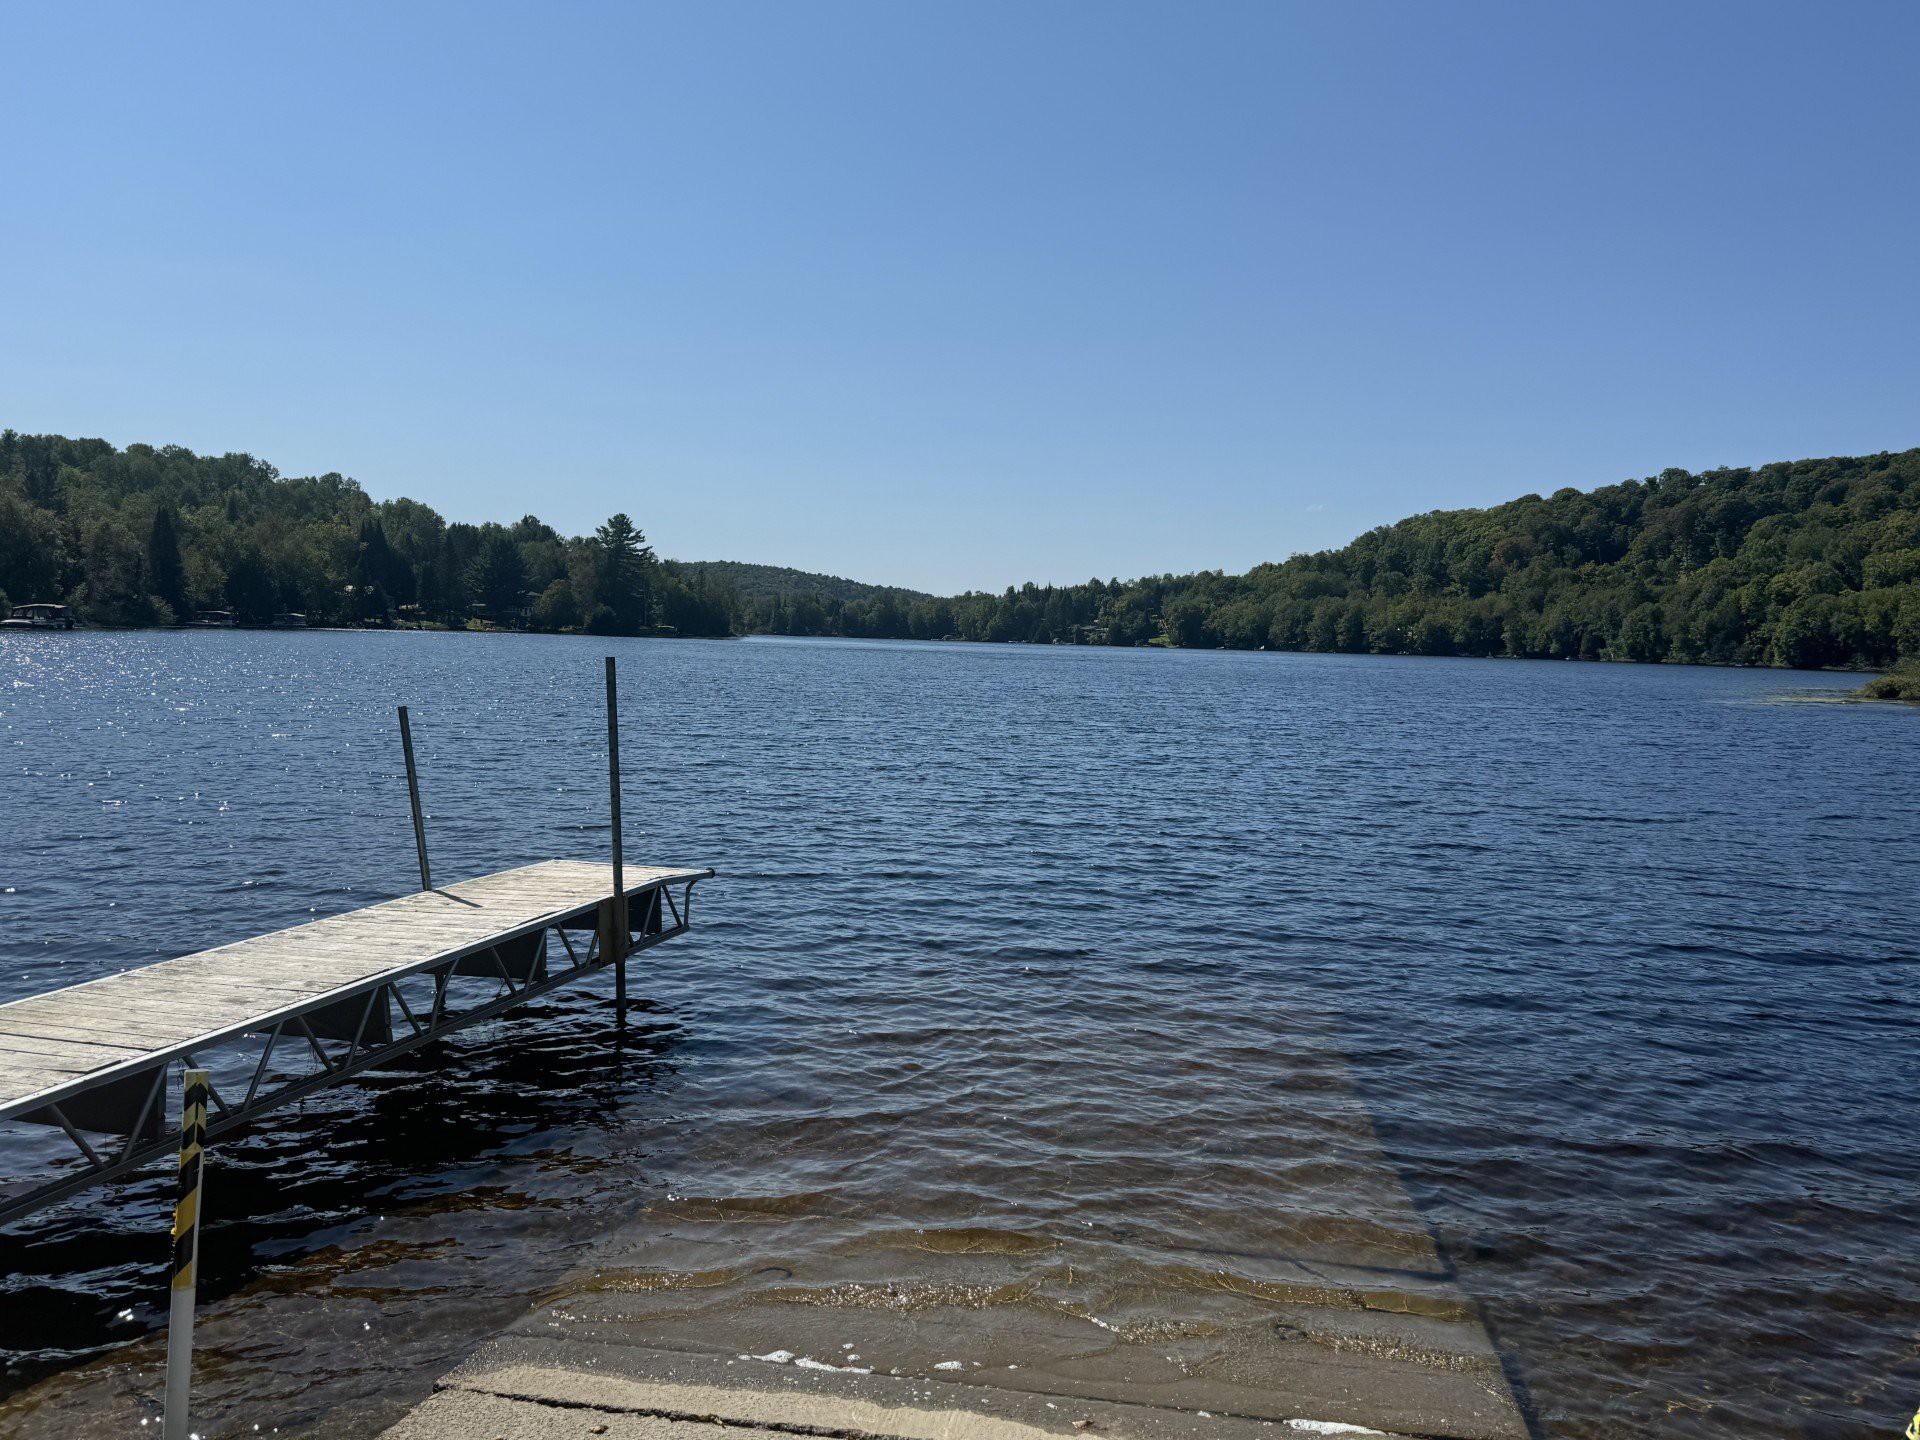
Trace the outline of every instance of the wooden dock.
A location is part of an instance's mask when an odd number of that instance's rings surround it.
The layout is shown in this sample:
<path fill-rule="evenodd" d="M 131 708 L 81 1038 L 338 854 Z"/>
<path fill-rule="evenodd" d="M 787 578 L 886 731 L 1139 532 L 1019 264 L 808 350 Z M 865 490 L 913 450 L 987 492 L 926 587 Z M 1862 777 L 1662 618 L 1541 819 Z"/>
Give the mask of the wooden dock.
<path fill-rule="evenodd" d="M 209 1137 L 459 1028 L 510 1011 L 538 994 L 606 968 L 619 971 L 623 1004 L 625 957 L 688 929 L 693 883 L 714 873 L 707 869 L 625 868 L 617 897 L 613 869 L 604 863 L 552 860 L 431 890 L 0 1006 L 0 1120 L 56 1126 L 72 1141 L 75 1158 L 52 1177 L 0 1192 L 0 1224 L 173 1151 L 168 1125 L 169 1071 L 192 1066 L 213 1071 Z"/>

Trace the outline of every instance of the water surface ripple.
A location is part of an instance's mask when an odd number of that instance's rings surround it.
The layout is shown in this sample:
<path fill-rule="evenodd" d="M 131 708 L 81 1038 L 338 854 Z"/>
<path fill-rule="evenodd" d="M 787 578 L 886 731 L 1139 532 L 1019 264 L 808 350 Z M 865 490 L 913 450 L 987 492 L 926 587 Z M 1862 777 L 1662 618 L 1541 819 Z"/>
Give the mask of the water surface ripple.
<path fill-rule="evenodd" d="M 531 1025 L 496 1026 L 312 1101 L 217 1151 L 210 1187 L 208 1307 L 219 1394 L 272 1423 L 366 1434 L 623 1219 L 667 1206 L 806 1206 L 882 1246 L 905 1231 L 1071 1239 L 1084 1285 L 1161 1309 L 1193 1265 L 1335 1245 L 1392 1258 L 1405 1220 L 1357 1178 L 1378 1144 L 1442 1244 L 1545 1434 L 1783 1437 L 1891 1434 L 1920 1401 L 1920 994 L 1915 940 L 1920 838 L 1912 823 L 1920 712 L 1831 702 L 1847 678 L 1682 668 L 822 642 L 608 642 L 520 636 L 103 634 L 0 637 L 0 999 L 67 984 L 400 893 L 414 865 L 392 704 L 413 706 L 437 876 L 606 850 L 598 656 L 621 655 L 630 858 L 720 867 L 699 893 L 696 933 L 644 958 L 642 1023 L 620 1036 L 599 995 L 555 995 Z M 0 1231 L 0 1344 L 9 1388 L 0 1433 L 54 1433 L 152 1367 L 167 1197 L 156 1176 Z"/>

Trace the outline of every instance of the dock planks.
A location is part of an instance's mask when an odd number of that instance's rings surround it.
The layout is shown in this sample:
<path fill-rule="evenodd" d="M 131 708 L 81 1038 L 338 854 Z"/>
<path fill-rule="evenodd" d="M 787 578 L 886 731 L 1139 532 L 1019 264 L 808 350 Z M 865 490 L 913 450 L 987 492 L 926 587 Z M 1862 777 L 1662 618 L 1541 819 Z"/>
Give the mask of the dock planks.
<path fill-rule="evenodd" d="M 606 864 L 556 859 L 449 885 L 0 1006 L 0 1120 L 25 1114 L 62 1097 L 142 1073 L 201 1047 L 267 1029 L 337 994 L 345 997 L 562 922 L 588 920 L 613 893 L 612 873 Z M 632 867 L 623 876 L 628 897 L 706 877 L 710 870 Z"/>

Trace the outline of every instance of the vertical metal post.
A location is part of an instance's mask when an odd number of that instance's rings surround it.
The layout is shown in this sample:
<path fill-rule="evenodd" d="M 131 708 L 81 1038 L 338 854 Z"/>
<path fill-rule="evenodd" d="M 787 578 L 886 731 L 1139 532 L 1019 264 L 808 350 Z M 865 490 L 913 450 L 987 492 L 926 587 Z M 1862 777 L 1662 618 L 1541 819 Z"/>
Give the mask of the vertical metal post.
<path fill-rule="evenodd" d="M 605 663 L 606 702 L 609 749 L 609 775 L 612 829 L 613 894 L 610 933 L 616 976 L 616 1014 L 619 1021 L 624 1024 L 627 1006 L 625 965 L 628 945 L 627 910 L 624 887 L 620 768 L 615 657 L 607 656 Z"/>
<path fill-rule="evenodd" d="M 432 889 L 417 775 L 407 707 L 403 705 L 398 708 L 399 720 L 422 889 Z"/>
<path fill-rule="evenodd" d="M 206 1132 L 209 1087 L 208 1072 L 197 1068 L 185 1071 L 176 1206 L 172 1234 L 171 1286 L 163 1420 L 163 1440 L 189 1440 L 188 1415 L 192 1360 L 192 1330 L 196 1298 L 198 1246 L 202 1201 L 203 1154 Z"/>

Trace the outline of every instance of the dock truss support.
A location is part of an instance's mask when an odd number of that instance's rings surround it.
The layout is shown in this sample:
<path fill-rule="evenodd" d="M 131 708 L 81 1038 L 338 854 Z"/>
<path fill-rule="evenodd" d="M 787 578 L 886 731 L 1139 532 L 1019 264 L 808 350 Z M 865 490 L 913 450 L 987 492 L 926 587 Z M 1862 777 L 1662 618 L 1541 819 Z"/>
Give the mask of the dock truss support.
<path fill-rule="evenodd" d="M 490 937 L 485 942 L 324 993 L 264 1018 L 260 1026 L 204 1037 L 190 1046 L 146 1057 L 138 1070 L 105 1078 L 91 1086 L 35 1097 L 31 1107 L 0 1116 L 58 1128 L 73 1147 L 73 1163 L 60 1176 L 0 1192 L 0 1225 L 176 1153 L 166 1113 L 167 1077 L 176 1067 L 209 1071 L 206 1137 L 211 1140 L 255 1121 L 264 1113 L 378 1066 L 469 1026 L 507 1013 L 550 991 L 619 965 L 629 956 L 682 934 L 690 927 L 693 885 L 704 873 L 680 872 L 670 880 Z M 633 930 L 616 936 L 614 917 L 622 910 Z"/>

